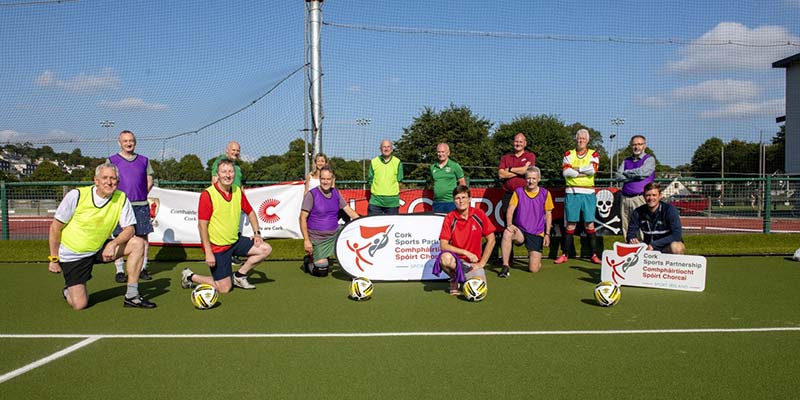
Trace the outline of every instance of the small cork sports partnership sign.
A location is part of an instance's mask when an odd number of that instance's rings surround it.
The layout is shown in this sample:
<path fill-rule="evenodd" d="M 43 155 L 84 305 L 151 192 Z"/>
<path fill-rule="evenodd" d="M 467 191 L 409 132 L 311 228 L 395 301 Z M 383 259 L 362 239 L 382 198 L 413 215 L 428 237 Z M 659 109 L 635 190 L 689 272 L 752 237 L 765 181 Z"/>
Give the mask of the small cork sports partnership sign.
<path fill-rule="evenodd" d="M 700 292 L 704 291 L 706 279 L 706 258 L 701 256 L 667 254 L 654 251 L 646 251 L 647 244 L 628 244 L 615 242 L 613 250 L 605 250 L 602 257 L 601 276 L 602 281 L 609 281 L 618 285 L 647 287 L 676 290 Z"/>
<path fill-rule="evenodd" d="M 403 215 L 387 215 L 363 217 L 352 221 L 344 227 L 336 243 L 336 256 L 340 265 L 352 277 L 365 277 L 375 281 L 441 280 L 449 278 L 443 272 L 440 277 L 432 274 L 433 265 L 440 251 L 439 236 L 445 216 L 437 214 L 407 214 Z"/>

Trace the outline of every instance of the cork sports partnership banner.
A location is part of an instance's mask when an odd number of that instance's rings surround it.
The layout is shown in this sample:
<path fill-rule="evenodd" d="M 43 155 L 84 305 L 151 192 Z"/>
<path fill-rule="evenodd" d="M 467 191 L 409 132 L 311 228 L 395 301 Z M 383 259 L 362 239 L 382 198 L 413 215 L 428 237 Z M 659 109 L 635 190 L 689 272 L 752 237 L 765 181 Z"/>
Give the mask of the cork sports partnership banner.
<path fill-rule="evenodd" d="M 602 281 L 609 281 L 619 285 L 647 287 L 700 292 L 704 291 L 706 279 L 706 258 L 701 256 L 681 255 L 668 254 L 646 250 L 647 244 L 628 244 L 615 242 L 613 250 L 605 250 L 602 257 L 601 276 Z"/>
<path fill-rule="evenodd" d="M 344 227 L 337 240 L 335 254 L 340 265 L 351 277 L 365 277 L 375 281 L 398 281 L 447 279 L 447 275 L 442 273 L 440 277 L 432 274 L 433 264 L 440 251 L 439 236 L 445 216 L 438 214 L 402 214 L 390 216 L 370 216 L 353 220 Z"/>
<path fill-rule="evenodd" d="M 161 245 L 199 246 L 200 242 L 197 224 L 197 209 L 200 193 L 154 187 L 148 196 L 154 232 L 150 234 L 149 239 L 152 244 Z M 304 188 L 302 181 L 247 189 L 244 190 L 258 218 L 260 231 L 264 238 L 302 238 L 299 226 L 299 217 Z M 597 188 L 597 211 L 595 220 L 598 234 L 619 234 L 620 228 L 616 188 L 605 189 Z M 499 234 L 505 227 L 504 216 L 499 215 L 502 204 L 503 190 L 494 188 L 471 188 L 471 206 L 483 209 Z M 400 193 L 400 215 L 432 212 L 432 192 L 428 190 L 416 190 L 405 190 Z M 341 189 L 340 193 L 348 204 L 360 215 L 367 215 L 369 191 L 361 189 Z M 555 222 L 563 217 L 564 188 L 549 189 L 556 205 L 552 215 Z M 243 235 L 250 236 L 253 231 L 246 217 L 242 214 L 240 222 Z"/>

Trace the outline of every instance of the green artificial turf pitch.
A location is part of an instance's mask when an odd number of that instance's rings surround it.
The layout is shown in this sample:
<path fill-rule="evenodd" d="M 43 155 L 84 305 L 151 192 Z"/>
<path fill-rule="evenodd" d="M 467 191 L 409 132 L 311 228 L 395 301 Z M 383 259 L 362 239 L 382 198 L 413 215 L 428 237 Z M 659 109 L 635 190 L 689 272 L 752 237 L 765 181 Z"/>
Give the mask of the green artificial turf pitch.
<path fill-rule="evenodd" d="M 60 295 L 63 278 L 49 273 L 45 264 L 0 264 L 0 278 L 5 285 L 0 298 L 0 375 L 14 371 L 95 335 L 99 339 L 66 355 L 0 383 L 0 398 L 116 399 L 221 397 L 226 398 L 433 398 L 456 397 L 513 398 L 571 398 L 602 395 L 617 398 L 795 398 L 800 389 L 800 310 L 797 299 L 800 264 L 780 257 L 709 258 L 706 291 L 701 293 L 623 287 L 621 303 L 609 309 L 595 305 L 591 289 L 599 279 L 599 267 L 579 260 L 555 267 L 549 259 L 539 274 L 526 273 L 518 263 L 509 279 L 498 279 L 492 269 L 489 273 L 487 300 L 476 304 L 445 294 L 445 282 L 376 282 L 373 299 L 362 303 L 347 299 L 348 277 L 339 271 L 324 279 L 301 274 L 298 262 L 270 262 L 260 265 L 251 279 L 258 289 L 221 295 L 220 306 L 206 312 L 192 309 L 188 291 L 179 287 L 180 270 L 187 265 L 202 274 L 208 271 L 201 263 L 152 263 L 153 281 L 141 283 L 141 292 L 159 305 L 154 311 L 122 308 L 124 286 L 113 282 L 113 265 L 98 265 L 89 286 L 91 306 L 80 313 L 70 310 Z M 783 330 L 751 331 L 761 328 L 779 328 Z"/>

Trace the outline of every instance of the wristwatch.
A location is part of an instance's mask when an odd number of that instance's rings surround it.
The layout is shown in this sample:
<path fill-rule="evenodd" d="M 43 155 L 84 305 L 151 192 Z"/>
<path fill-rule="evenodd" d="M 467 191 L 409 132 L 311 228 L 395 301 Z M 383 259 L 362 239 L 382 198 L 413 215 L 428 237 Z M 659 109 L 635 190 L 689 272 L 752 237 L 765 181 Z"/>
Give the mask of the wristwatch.
<path fill-rule="evenodd" d="M 59 263 L 60 261 L 60 260 L 59 256 L 48 256 L 48 261 L 52 263 Z"/>
<path fill-rule="evenodd" d="M 509 166 L 507 169 L 508 172 L 512 172 L 512 167 Z"/>
<path fill-rule="evenodd" d="M 254 235 L 260 236 L 261 234 L 260 230 L 255 230 L 254 233 Z"/>

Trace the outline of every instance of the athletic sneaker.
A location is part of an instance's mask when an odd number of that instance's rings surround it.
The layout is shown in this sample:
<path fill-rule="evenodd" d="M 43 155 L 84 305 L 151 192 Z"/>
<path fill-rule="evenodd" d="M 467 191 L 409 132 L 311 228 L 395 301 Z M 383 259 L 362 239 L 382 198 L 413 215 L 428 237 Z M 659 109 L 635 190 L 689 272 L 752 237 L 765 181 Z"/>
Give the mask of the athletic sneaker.
<path fill-rule="evenodd" d="M 124 272 L 119 272 L 115 274 L 115 281 L 118 283 L 125 283 L 128 281 Z"/>
<path fill-rule="evenodd" d="M 566 255 L 562 254 L 562 255 L 558 257 L 554 260 L 554 264 L 560 264 L 565 263 L 568 261 L 568 257 Z"/>
<path fill-rule="evenodd" d="M 238 256 L 233 256 L 232 259 L 232 264 L 237 265 L 243 265 L 246 260 L 247 259 L 243 259 Z"/>
<path fill-rule="evenodd" d="M 590 260 L 592 263 L 597 264 L 601 264 L 601 259 L 595 254 L 593 254 Z"/>
<path fill-rule="evenodd" d="M 65 300 L 67 300 L 68 294 L 68 288 L 69 287 L 65 286 L 62 291 L 62 294 Z"/>
<path fill-rule="evenodd" d="M 124 307 L 139 308 L 155 308 L 156 304 L 144 299 L 141 295 L 131 298 L 124 297 Z"/>
<path fill-rule="evenodd" d="M 153 279 L 147 269 L 142 269 L 139 276 L 139 280 L 144 280 L 148 281 Z"/>
<path fill-rule="evenodd" d="M 257 288 L 255 286 L 250 283 L 248 281 L 246 276 L 242 277 L 236 277 L 234 274 L 233 278 L 233 282 L 235 286 L 240 288 L 249 290 Z"/>
<path fill-rule="evenodd" d="M 192 286 L 192 282 L 190 278 L 193 273 L 189 268 L 185 268 L 182 270 L 181 277 L 181 287 L 184 289 L 190 289 Z"/>
<path fill-rule="evenodd" d="M 503 278 L 508 278 L 510 275 L 510 267 L 507 265 L 503 265 L 499 274 L 498 273 L 498 277 Z"/>

